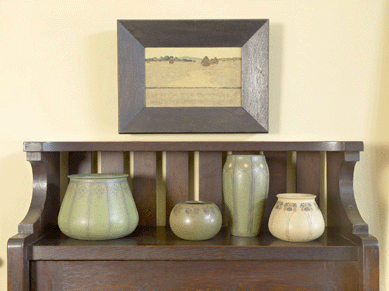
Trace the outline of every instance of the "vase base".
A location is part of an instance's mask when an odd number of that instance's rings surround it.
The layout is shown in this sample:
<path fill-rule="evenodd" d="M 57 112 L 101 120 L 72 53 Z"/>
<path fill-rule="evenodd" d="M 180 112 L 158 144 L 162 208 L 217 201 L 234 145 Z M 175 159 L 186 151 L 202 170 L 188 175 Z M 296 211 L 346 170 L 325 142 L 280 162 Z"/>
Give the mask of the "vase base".
<path fill-rule="evenodd" d="M 231 232 L 231 233 L 233 236 L 242 237 L 255 237 L 259 235 L 259 233 L 250 234 L 246 234 L 236 233 Z"/>

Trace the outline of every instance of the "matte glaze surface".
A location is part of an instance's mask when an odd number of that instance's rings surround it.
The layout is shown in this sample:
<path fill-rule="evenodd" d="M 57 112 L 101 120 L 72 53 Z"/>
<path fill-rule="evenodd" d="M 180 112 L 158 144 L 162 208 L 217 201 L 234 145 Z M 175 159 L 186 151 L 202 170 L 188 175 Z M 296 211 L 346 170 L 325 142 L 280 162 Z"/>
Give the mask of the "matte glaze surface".
<path fill-rule="evenodd" d="M 174 234 L 183 239 L 188 240 L 205 240 L 210 239 L 216 235 L 220 231 L 222 224 L 222 216 L 218 207 L 213 202 L 191 201 L 188 201 L 176 204 L 171 213 L 169 220 L 170 226 Z"/>
<path fill-rule="evenodd" d="M 133 232 L 138 224 L 139 218 L 135 203 L 128 185 L 126 174 L 87 174 L 85 175 L 69 175 L 70 181 L 59 213 L 58 224 L 62 232 L 68 236 L 76 239 L 89 240 L 104 240 L 118 238 L 125 236 Z"/>
<path fill-rule="evenodd" d="M 315 240 L 323 234 L 325 227 L 323 216 L 315 200 L 316 195 L 295 193 L 286 193 L 284 194 L 277 194 L 278 200 L 271 213 L 269 220 L 269 229 L 272 235 L 282 240 L 294 242 L 305 242 Z"/>
<path fill-rule="evenodd" d="M 228 155 L 223 171 L 223 193 L 230 227 L 232 235 L 239 236 L 253 237 L 258 235 L 263 222 L 265 213 L 269 189 L 269 170 L 266 161 L 265 156 L 261 155 Z"/>

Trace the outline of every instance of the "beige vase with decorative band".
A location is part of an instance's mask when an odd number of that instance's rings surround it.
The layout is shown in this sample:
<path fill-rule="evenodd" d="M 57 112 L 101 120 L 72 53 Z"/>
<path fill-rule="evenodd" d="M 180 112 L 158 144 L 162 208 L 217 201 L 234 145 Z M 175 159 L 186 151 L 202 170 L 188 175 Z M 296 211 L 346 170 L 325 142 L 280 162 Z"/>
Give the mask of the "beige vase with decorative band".
<path fill-rule="evenodd" d="M 278 199 L 271 213 L 269 220 L 269 230 L 272 235 L 282 240 L 293 242 L 305 242 L 314 240 L 321 236 L 325 229 L 325 224 L 324 219 L 319 207 L 315 201 L 316 195 L 300 193 L 285 193 L 276 195 Z"/>

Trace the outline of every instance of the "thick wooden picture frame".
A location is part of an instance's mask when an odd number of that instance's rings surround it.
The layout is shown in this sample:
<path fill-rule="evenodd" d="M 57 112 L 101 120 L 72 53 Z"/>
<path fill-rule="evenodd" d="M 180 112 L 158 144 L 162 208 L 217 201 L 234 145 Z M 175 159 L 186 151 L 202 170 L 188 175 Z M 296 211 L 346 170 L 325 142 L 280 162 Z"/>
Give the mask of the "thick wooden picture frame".
<path fill-rule="evenodd" d="M 265 19 L 256 20 L 118 20 L 118 59 L 119 105 L 119 133 L 268 133 L 268 83 L 269 51 L 269 21 Z M 242 106 L 238 107 L 146 107 L 145 96 L 145 47 L 242 47 Z"/>

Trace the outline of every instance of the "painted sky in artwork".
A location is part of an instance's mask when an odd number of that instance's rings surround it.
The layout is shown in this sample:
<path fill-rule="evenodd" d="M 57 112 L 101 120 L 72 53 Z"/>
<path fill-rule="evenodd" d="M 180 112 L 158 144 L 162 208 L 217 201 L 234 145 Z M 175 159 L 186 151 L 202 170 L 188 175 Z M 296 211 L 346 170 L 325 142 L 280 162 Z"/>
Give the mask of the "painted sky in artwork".
<path fill-rule="evenodd" d="M 158 58 L 162 56 L 169 56 L 182 57 L 187 56 L 197 58 L 203 58 L 204 56 L 221 58 L 241 58 L 242 52 L 241 47 L 225 47 L 215 48 L 205 47 L 207 48 L 202 47 L 198 48 L 194 47 L 160 47 L 156 48 L 145 48 L 145 58 L 154 58 L 154 57 Z"/>

